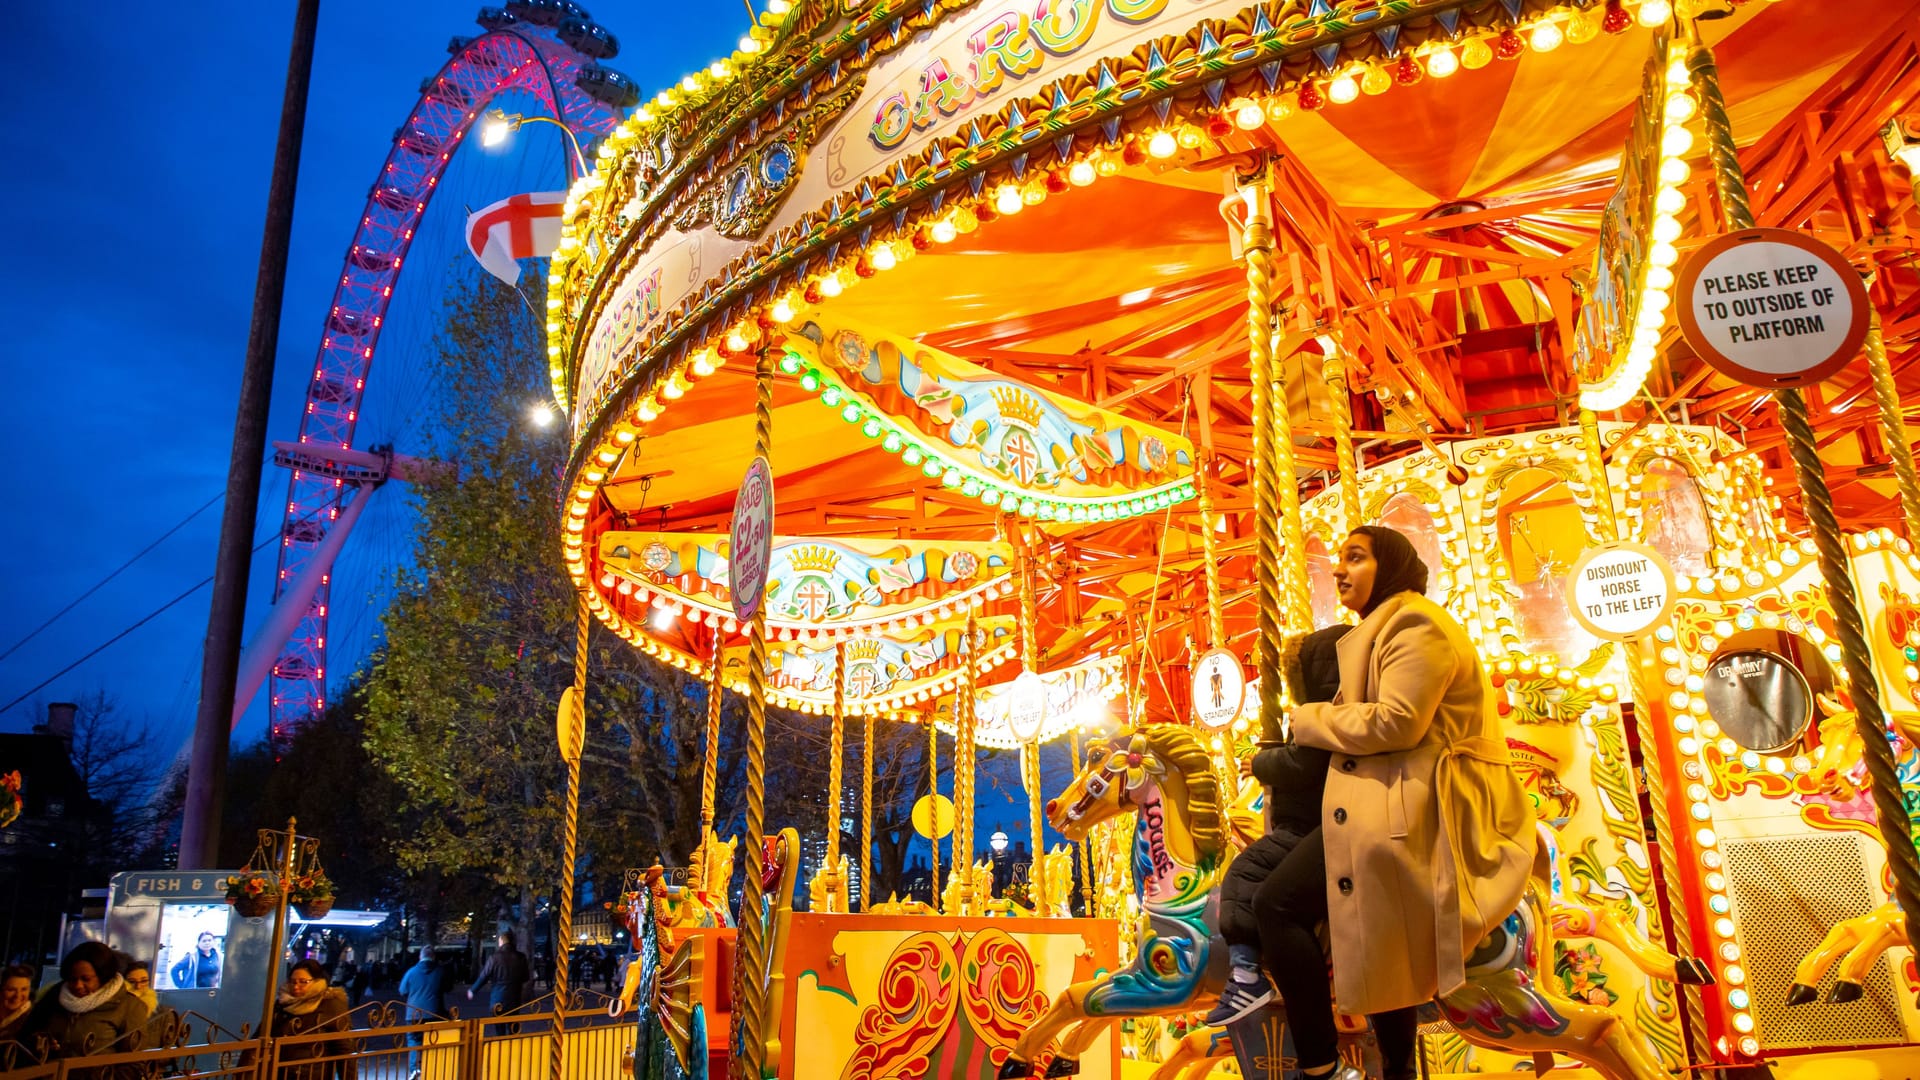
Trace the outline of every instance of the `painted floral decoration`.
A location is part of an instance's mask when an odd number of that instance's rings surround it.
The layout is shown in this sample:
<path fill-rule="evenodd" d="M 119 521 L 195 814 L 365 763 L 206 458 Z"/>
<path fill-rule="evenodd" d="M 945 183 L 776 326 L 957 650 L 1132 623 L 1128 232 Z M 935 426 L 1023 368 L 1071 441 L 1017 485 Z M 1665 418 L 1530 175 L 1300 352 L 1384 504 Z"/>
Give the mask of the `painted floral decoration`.
<path fill-rule="evenodd" d="M 1124 774 L 1124 786 L 1129 790 L 1139 787 L 1145 783 L 1149 775 L 1157 777 L 1165 775 L 1166 768 L 1153 753 L 1143 735 L 1134 734 L 1126 751 L 1111 755 L 1106 762 L 1106 770 L 1111 774 Z"/>

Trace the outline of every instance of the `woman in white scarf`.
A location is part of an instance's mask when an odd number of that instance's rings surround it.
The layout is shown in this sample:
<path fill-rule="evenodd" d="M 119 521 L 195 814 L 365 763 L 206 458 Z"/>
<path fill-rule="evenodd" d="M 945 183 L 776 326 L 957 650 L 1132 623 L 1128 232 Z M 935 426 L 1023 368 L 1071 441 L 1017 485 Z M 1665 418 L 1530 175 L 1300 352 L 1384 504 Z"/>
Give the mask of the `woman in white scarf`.
<path fill-rule="evenodd" d="M 57 992 L 45 996 L 29 1010 L 18 1040 L 45 1053 L 48 1060 L 102 1054 L 117 1054 L 141 1049 L 148 1012 L 147 1006 L 129 991 L 120 973 L 119 957 L 102 942 L 86 942 L 73 948 L 61 962 L 62 981 Z M 137 1065 L 72 1073 L 73 1077 L 105 1080 L 138 1075 Z"/>

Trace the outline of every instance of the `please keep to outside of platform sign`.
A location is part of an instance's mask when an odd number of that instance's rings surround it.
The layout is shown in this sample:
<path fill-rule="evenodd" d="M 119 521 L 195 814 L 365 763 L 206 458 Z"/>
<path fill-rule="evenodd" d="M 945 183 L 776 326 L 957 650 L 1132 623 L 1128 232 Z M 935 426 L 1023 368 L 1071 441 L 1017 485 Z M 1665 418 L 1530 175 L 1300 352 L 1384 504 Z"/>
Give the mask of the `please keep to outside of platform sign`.
<path fill-rule="evenodd" d="M 1808 385 L 1828 378 L 1856 356 L 1867 332 L 1870 308 L 1862 280 L 1837 251 L 1815 238 L 1786 229 L 1755 229 L 1721 235 L 1695 251 L 1682 265 L 1676 281 L 1680 326 L 1689 345 L 1715 369 L 1745 384 L 1771 389 Z"/>
<path fill-rule="evenodd" d="M 1642 636 L 1670 617 L 1676 585 L 1670 565 L 1654 549 L 1635 543 L 1616 543 L 1589 549 L 1574 563 L 1568 577 L 1567 602 L 1574 619 L 1587 631 L 1604 640 L 1629 641 Z"/>

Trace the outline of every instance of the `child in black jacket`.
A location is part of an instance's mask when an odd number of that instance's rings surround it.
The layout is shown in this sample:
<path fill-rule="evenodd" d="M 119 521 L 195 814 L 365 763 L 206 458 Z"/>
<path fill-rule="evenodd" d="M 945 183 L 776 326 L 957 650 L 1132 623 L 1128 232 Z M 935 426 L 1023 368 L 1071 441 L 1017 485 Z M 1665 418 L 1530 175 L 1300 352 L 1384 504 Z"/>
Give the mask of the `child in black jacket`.
<path fill-rule="evenodd" d="M 1232 974 L 1213 1011 L 1205 1019 L 1209 1025 L 1223 1026 L 1248 1015 L 1270 1001 L 1274 991 L 1261 969 L 1259 931 L 1252 905 L 1256 891 L 1302 838 L 1320 826 L 1323 795 L 1332 752 L 1287 743 L 1264 745 L 1251 761 L 1254 778 L 1267 787 L 1268 832 L 1240 853 L 1231 864 L 1221 887 L 1219 930 L 1229 947 Z M 1331 700 L 1340 686 L 1336 644 L 1352 627 L 1337 625 L 1283 642 L 1282 666 L 1294 703 Z"/>

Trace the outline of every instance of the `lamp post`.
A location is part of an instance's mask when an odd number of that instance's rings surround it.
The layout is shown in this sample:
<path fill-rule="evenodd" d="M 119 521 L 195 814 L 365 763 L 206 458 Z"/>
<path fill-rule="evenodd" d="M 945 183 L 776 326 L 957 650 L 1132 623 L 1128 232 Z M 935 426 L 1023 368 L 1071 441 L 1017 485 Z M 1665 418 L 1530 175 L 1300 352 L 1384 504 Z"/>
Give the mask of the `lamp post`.
<path fill-rule="evenodd" d="M 588 171 L 582 150 L 575 134 L 568 125 L 554 118 L 536 115 L 510 114 L 496 108 L 487 112 L 482 123 L 480 134 L 482 145 L 490 148 L 502 145 L 514 131 L 529 123 L 547 123 L 561 130 L 572 152 L 569 162 L 570 181 L 584 176 Z"/>

